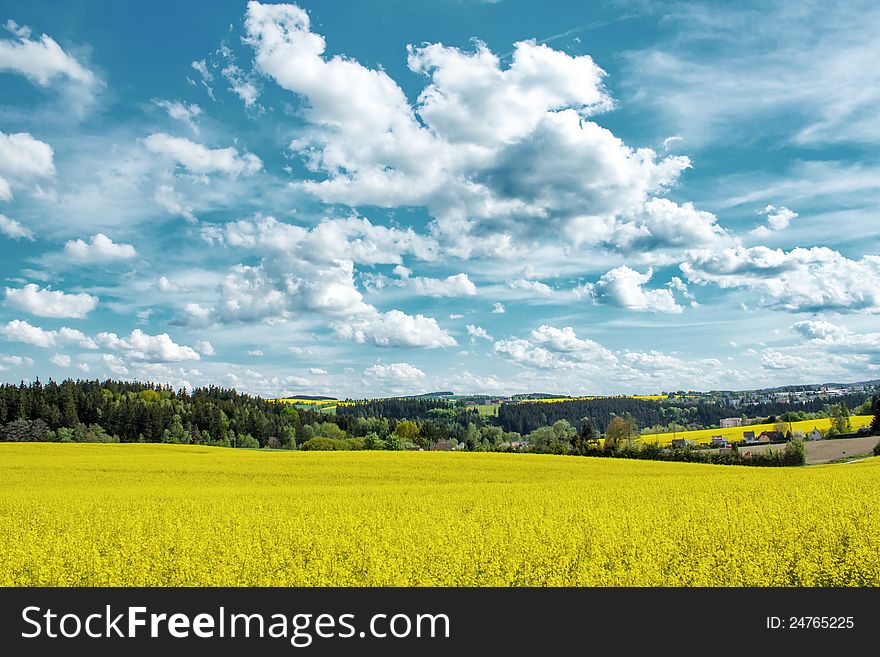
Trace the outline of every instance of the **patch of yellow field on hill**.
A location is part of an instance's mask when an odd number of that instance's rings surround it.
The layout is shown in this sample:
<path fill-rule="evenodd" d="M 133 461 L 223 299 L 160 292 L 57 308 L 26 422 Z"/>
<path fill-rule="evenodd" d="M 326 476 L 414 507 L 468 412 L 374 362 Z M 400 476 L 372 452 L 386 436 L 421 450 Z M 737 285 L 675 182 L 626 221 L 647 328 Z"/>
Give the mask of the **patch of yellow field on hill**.
<path fill-rule="evenodd" d="M 668 395 L 622 395 L 620 396 L 583 396 L 533 399 L 526 399 L 520 400 L 520 403 L 555 403 L 585 400 L 620 398 L 647 400 L 660 400 L 667 399 Z"/>
<path fill-rule="evenodd" d="M 831 419 L 825 418 L 821 419 L 799 421 L 788 423 L 777 423 L 752 425 L 722 429 L 709 429 L 671 433 L 649 434 L 643 434 L 640 440 L 644 443 L 664 445 L 669 445 L 674 438 L 683 438 L 698 443 L 710 443 L 712 436 L 721 436 L 731 441 L 742 441 L 744 431 L 753 431 L 756 437 L 765 431 L 775 431 L 778 424 L 784 424 L 787 431 L 794 431 L 798 430 L 808 434 L 816 427 L 823 432 L 831 427 Z M 872 423 L 873 416 L 868 415 L 850 417 L 853 432 Z"/>
<path fill-rule="evenodd" d="M 0 584 L 8 586 L 258 586 L 416 586 L 681 585 L 833 586 L 880 585 L 880 458 L 845 465 L 804 468 L 757 468 L 521 454 L 417 452 L 277 452 L 169 445 L 11 444 L 0 444 Z"/>

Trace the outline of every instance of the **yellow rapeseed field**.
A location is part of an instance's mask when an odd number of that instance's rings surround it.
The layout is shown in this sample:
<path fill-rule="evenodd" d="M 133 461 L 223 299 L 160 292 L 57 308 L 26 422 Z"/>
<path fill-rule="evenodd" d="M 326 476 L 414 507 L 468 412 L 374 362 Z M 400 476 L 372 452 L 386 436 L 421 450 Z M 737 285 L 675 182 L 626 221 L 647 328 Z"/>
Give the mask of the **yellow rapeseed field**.
<path fill-rule="evenodd" d="M 519 403 L 558 403 L 582 400 L 588 400 L 614 398 L 607 396 L 577 396 L 573 397 L 562 397 L 527 399 L 519 401 Z M 617 397 L 624 398 L 646 400 L 651 400 L 655 401 L 660 400 L 667 399 L 669 395 L 621 395 Z"/>
<path fill-rule="evenodd" d="M 543 586 L 547 585 L 880 586 L 880 457 L 845 465 L 773 469 L 522 454 L 411 452 L 272 452 L 168 445 L 0 444 L 0 584 L 21 586 L 142 585 L 360 585 Z"/>
<path fill-rule="evenodd" d="M 661 445 L 670 445 L 674 438 L 686 439 L 696 443 L 709 444 L 713 436 L 721 436 L 731 441 L 743 441 L 745 431 L 752 432 L 756 437 L 765 431 L 774 431 L 784 426 L 786 432 L 791 431 L 800 431 L 808 435 L 815 427 L 823 433 L 832 426 L 832 421 L 830 418 L 751 425 L 721 429 L 705 429 L 673 433 L 643 434 L 639 437 L 643 443 L 655 443 Z M 856 431 L 861 428 L 869 426 L 873 419 L 873 415 L 850 416 L 851 430 Z"/>

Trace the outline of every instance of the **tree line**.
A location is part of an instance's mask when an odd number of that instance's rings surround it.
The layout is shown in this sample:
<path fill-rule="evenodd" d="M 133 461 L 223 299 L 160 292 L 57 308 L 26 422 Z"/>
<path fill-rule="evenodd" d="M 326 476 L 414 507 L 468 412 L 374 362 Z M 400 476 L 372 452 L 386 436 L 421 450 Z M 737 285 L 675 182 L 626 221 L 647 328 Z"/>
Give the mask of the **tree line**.
<path fill-rule="evenodd" d="M 448 401 L 411 398 L 382 400 L 338 406 L 340 414 L 333 415 L 269 401 L 228 389 L 214 386 L 187 391 L 149 383 L 69 379 L 59 383 L 55 381 L 0 385 L 0 441 L 118 442 L 156 442 L 254 448 L 278 448 L 312 450 L 429 449 L 443 443 L 445 448 L 472 451 L 504 451 L 741 463 L 745 458 L 736 451 L 715 456 L 701 449 L 662 449 L 644 439 L 638 418 L 624 408 L 658 403 L 644 400 L 579 400 L 548 404 L 503 404 L 543 413 L 540 424 L 527 432 L 507 431 L 499 418 L 482 416 L 476 409 Z M 607 420 L 604 424 L 588 414 L 573 422 L 563 418 L 548 422 L 548 410 L 578 405 Z M 790 450 L 751 459 L 746 465 L 790 465 L 800 457 Z M 844 434 L 849 418 L 848 405 L 841 402 L 825 410 Z M 863 404 L 859 411 L 874 414 L 872 432 L 880 435 L 880 396 Z M 778 418 L 794 420 L 807 411 L 788 407 Z"/>
<path fill-rule="evenodd" d="M 787 413 L 827 413 L 828 400 L 816 399 L 794 402 L 766 402 L 741 405 L 735 408 L 704 400 L 671 399 L 665 400 L 648 400 L 619 397 L 543 403 L 527 402 L 501 404 L 498 413 L 498 421 L 503 430 L 525 434 L 543 426 L 549 426 L 561 419 L 573 424 L 577 423 L 584 417 L 590 418 L 600 432 L 604 432 L 612 418 L 627 415 L 633 418 L 640 427 L 664 427 L 674 424 L 683 430 L 718 426 L 722 418 L 745 416 L 751 418 L 772 418 L 770 422 Z M 868 393 L 854 393 L 835 398 L 835 401 L 851 408 L 864 404 L 870 397 Z"/>

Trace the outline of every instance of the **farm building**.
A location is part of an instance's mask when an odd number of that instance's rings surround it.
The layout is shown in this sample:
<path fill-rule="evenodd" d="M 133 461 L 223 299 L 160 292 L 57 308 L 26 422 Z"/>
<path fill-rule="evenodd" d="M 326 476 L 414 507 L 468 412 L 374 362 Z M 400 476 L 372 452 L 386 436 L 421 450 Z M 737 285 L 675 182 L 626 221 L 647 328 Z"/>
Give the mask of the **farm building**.
<path fill-rule="evenodd" d="M 780 432 L 776 431 L 763 431 L 757 438 L 757 443 L 762 443 L 779 442 L 785 439 L 785 435 Z"/>
<path fill-rule="evenodd" d="M 430 451 L 453 451 L 457 445 L 453 443 L 448 441 L 443 441 L 435 443 L 431 446 Z"/>
<path fill-rule="evenodd" d="M 738 417 L 731 417 L 729 418 L 724 418 L 720 420 L 720 428 L 732 428 L 742 426 L 742 418 Z"/>
<path fill-rule="evenodd" d="M 810 441 L 822 440 L 824 436 L 818 428 L 814 427 L 807 437 Z"/>

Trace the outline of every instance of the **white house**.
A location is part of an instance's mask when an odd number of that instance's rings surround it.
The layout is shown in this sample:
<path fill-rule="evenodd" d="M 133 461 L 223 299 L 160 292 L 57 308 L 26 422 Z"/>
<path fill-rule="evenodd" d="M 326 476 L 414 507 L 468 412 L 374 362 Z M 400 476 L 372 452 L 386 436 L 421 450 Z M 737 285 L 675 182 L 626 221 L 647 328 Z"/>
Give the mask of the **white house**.
<path fill-rule="evenodd" d="M 815 426 L 808 436 L 809 440 L 813 441 L 818 440 L 822 440 L 823 436 L 821 432 Z"/>
<path fill-rule="evenodd" d="M 742 426 L 742 417 L 731 417 L 729 418 L 722 418 L 720 421 L 720 428 L 730 428 Z"/>

